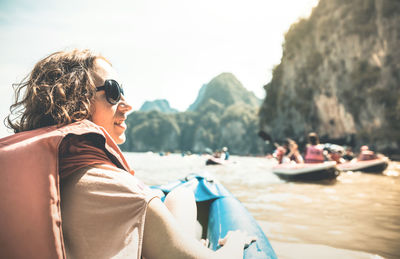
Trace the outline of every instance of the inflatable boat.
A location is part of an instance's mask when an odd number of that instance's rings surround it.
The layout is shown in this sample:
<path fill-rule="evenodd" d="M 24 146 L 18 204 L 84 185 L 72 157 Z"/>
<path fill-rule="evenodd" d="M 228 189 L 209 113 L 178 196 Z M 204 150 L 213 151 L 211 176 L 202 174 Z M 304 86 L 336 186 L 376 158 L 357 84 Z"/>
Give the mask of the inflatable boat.
<path fill-rule="evenodd" d="M 337 170 L 335 161 L 329 161 L 322 163 L 285 163 L 277 165 L 272 168 L 272 172 L 280 178 L 284 180 L 291 181 L 317 181 L 330 179 L 334 179 L 341 173 Z"/>
<path fill-rule="evenodd" d="M 215 250 L 219 249 L 218 240 L 225 237 L 229 230 L 241 230 L 245 231 L 251 236 L 256 236 L 257 240 L 249 245 L 244 251 L 244 259 L 256 259 L 277 258 L 273 249 L 266 236 L 256 221 L 242 204 L 222 185 L 217 181 L 209 177 L 198 175 L 190 175 L 185 178 L 164 185 L 156 186 L 152 186 L 152 188 L 161 190 L 165 194 L 180 186 L 185 186 L 194 191 L 198 210 L 198 220 L 202 227 L 202 239 L 209 239 L 209 248 Z"/>
<path fill-rule="evenodd" d="M 206 161 L 206 165 L 224 165 L 229 163 L 229 161 L 227 160 L 223 160 L 225 159 L 218 158 L 211 156 L 210 155 Z"/>
<path fill-rule="evenodd" d="M 387 157 L 379 157 L 379 158 L 371 160 L 360 161 L 356 159 L 352 160 L 349 162 L 344 163 L 337 165 L 337 168 L 342 171 L 357 171 L 373 173 L 381 173 L 387 168 L 389 160 Z"/>

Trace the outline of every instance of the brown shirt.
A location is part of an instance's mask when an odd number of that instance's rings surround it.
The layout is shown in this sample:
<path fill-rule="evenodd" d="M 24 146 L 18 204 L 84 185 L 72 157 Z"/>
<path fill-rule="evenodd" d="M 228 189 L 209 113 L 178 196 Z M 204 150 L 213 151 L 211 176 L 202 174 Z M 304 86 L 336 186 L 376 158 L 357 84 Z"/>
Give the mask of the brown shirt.
<path fill-rule="evenodd" d="M 145 217 L 149 201 L 156 196 L 150 189 L 134 176 L 125 171 L 110 165 L 97 165 L 81 169 L 63 178 L 61 182 L 61 204 L 62 222 L 67 258 L 76 259 L 85 258 L 89 259 L 124 258 L 140 258 L 141 254 Z"/>

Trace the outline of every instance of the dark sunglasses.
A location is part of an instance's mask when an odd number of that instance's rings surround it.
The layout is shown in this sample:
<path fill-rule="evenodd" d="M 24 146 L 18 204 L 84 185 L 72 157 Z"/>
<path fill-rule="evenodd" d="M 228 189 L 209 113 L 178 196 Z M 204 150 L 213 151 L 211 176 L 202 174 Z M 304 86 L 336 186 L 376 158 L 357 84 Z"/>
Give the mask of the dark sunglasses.
<path fill-rule="evenodd" d="M 121 98 L 121 94 L 124 95 L 124 93 L 123 88 L 119 85 L 117 81 L 110 79 L 106 79 L 105 82 L 103 86 L 96 87 L 96 91 L 100 91 L 104 90 L 106 95 L 106 98 L 109 103 L 113 105 L 117 104 L 120 100 Z"/>

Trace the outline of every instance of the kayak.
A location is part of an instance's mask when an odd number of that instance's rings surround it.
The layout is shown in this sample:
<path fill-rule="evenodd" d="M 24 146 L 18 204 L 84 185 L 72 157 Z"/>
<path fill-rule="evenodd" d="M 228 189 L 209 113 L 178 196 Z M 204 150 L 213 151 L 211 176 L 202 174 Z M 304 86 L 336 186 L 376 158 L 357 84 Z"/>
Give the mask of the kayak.
<path fill-rule="evenodd" d="M 376 159 L 360 161 L 356 159 L 352 160 L 349 162 L 344 163 L 337 165 L 337 168 L 342 171 L 358 171 L 374 173 L 381 173 L 387 168 L 389 160 L 387 157 L 380 157 Z"/>
<path fill-rule="evenodd" d="M 219 249 L 218 240 L 225 237 L 229 230 L 241 230 L 246 231 L 248 235 L 257 237 L 257 240 L 249 245 L 244 251 L 244 259 L 278 258 L 277 257 L 268 239 L 257 222 L 242 204 L 221 184 L 212 178 L 195 174 L 191 174 L 186 177 L 164 185 L 152 186 L 155 189 L 161 190 L 165 195 L 177 187 L 184 186 L 189 188 L 194 191 L 198 210 L 198 220 L 202 227 L 202 239 L 209 239 L 209 248 L 213 250 Z"/>
<path fill-rule="evenodd" d="M 218 158 L 210 156 L 206 161 L 206 165 L 223 165 L 228 163 L 227 160 L 225 160 Z"/>
<path fill-rule="evenodd" d="M 335 179 L 340 173 L 336 168 L 336 161 L 328 161 L 323 163 L 285 163 L 277 165 L 272 168 L 272 172 L 280 178 L 284 180 L 293 181 L 316 181 L 330 179 Z"/>

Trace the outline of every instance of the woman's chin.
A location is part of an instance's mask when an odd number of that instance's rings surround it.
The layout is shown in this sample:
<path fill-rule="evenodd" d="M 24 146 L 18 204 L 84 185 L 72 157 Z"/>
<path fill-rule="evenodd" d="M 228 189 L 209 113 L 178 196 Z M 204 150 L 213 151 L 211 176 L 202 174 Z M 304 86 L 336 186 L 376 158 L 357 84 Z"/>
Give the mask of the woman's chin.
<path fill-rule="evenodd" d="M 124 143 L 126 140 L 125 134 L 121 134 L 123 135 L 115 136 L 113 138 L 114 142 L 119 145 Z"/>

